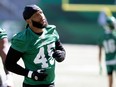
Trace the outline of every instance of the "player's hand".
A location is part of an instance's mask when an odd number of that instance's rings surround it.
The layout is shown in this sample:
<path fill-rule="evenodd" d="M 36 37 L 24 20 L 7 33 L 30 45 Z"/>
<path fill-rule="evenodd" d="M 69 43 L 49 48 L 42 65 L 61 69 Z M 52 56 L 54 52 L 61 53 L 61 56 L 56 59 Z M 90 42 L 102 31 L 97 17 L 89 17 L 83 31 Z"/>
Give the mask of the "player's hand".
<path fill-rule="evenodd" d="M 65 56 L 65 52 L 60 50 L 54 50 L 54 52 L 52 56 L 54 57 L 57 62 L 62 62 L 64 60 Z"/>
<path fill-rule="evenodd" d="M 37 70 L 39 71 L 34 71 L 30 73 L 32 74 L 28 77 L 30 77 L 34 80 L 37 81 L 41 81 L 45 80 L 46 76 L 47 78 L 47 72 L 46 74 L 45 70 Z"/>

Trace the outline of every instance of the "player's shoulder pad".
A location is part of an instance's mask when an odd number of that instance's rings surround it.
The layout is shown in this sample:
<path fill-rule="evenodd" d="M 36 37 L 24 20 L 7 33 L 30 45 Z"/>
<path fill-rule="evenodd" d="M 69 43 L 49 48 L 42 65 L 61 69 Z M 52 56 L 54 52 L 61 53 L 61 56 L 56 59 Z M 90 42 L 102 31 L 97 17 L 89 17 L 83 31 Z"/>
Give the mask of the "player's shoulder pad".
<path fill-rule="evenodd" d="M 20 32 L 16 34 L 15 34 L 12 39 L 15 40 L 21 41 L 25 41 L 26 39 L 24 32 Z"/>
<path fill-rule="evenodd" d="M 49 25 L 45 28 L 48 29 L 56 29 L 56 26 L 54 25 Z"/>

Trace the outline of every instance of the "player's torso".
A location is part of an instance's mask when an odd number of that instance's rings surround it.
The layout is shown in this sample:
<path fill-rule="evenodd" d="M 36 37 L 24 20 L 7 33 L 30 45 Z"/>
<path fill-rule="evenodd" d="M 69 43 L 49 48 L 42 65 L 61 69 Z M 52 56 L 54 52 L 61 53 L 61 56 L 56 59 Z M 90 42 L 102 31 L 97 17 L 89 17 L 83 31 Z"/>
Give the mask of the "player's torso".
<path fill-rule="evenodd" d="M 102 43 L 104 47 L 106 56 L 106 60 L 111 60 L 115 58 L 116 54 L 116 37 L 114 37 L 111 33 L 109 34 L 105 34 L 104 37 L 103 43 Z"/>
<path fill-rule="evenodd" d="M 29 35 L 28 33 L 28 36 L 26 36 L 28 40 L 27 41 L 27 48 L 24 55 L 23 56 L 23 60 L 26 68 L 33 71 L 40 69 L 46 69 L 46 71 L 48 74 L 48 75 L 45 81 L 41 81 L 39 82 L 31 80 L 33 79 L 25 78 L 25 81 L 26 83 L 31 82 L 34 84 L 48 84 L 46 83 L 50 84 L 53 80 L 54 82 L 54 77 L 55 77 L 54 73 L 55 65 L 55 61 L 53 57 L 52 56 L 53 50 L 55 47 L 55 43 L 57 39 L 58 41 L 58 35 L 54 33 L 57 32 L 52 29 L 48 29 L 50 30 L 44 30 L 43 34 L 40 36 L 39 36 L 35 34 L 31 35 L 33 34 Z"/>

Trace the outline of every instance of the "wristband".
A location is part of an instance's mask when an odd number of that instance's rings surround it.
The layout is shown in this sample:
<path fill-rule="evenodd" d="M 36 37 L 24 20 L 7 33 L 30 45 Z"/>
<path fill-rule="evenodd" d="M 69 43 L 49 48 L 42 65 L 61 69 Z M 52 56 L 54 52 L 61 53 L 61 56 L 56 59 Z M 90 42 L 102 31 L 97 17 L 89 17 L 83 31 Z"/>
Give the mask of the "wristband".
<path fill-rule="evenodd" d="M 29 71 L 28 73 L 28 77 L 31 78 L 32 76 L 33 71 Z"/>

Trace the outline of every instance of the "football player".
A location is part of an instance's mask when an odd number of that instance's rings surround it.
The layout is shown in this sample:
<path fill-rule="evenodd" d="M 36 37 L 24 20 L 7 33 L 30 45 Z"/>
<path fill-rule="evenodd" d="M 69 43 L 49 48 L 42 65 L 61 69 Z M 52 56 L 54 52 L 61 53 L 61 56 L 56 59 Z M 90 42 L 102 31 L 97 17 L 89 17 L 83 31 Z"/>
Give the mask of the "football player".
<path fill-rule="evenodd" d="M 20 32 L 13 37 L 11 42 L 11 46 L 8 52 L 8 53 L 5 64 L 7 69 L 10 71 L 23 76 L 26 78 L 24 78 L 23 87 L 54 87 L 55 73 L 55 60 L 58 62 L 62 62 L 65 58 L 65 50 L 62 45 L 60 41 L 59 36 L 56 30 L 56 26 L 54 25 L 49 25 L 43 12 L 41 8 L 36 5 L 28 5 L 24 8 L 23 15 L 23 16 L 27 24 L 27 27 L 21 32 Z M 21 57 L 24 62 L 25 67 L 24 69 L 21 65 L 17 64 L 17 62 Z"/>
<path fill-rule="evenodd" d="M 113 71 L 115 71 L 116 69 L 116 36 L 114 32 L 116 31 L 115 28 L 116 30 L 116 21 L 115 17 L 112 16 L 108 17 L 107 16 L 106 23 L 103 27 L 104 29 L 104 33 L 103 38 L 102 36 L 99 42 L 99 61 L 101 66 L 101 58 L 102 54 L 101 56 L 102 52 L 102 45 L 104 47 L 105 53 L 106 66 L 107 72 L 109 83 L 109 87 L 112 87 L 113 81 Z"/>
<path fill-rule="evenodd" d="M 7 35 L 5 31 L 5 30 L 0 28 L 0 55 L 2 59 L 3 67 L 3 68 L 5 72 L 6 76 L 5 77 L 1 72 L 0 76 L 1 74 L 0 79 L 0 84 L 1 86 L 0 87 L 7 87 L 5 86 L 9 87 L 13 87 L 13 81 L 11 73 L 8 71 L 4 65 L 6 57 L 7 52 L 9 47 L 8 44 L 9 46 L 8 41 Z M 4 81 L 3 79 L 4 77 Z M 5 78 L 6 77 L 6 80 Z"/>

